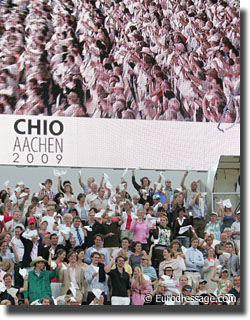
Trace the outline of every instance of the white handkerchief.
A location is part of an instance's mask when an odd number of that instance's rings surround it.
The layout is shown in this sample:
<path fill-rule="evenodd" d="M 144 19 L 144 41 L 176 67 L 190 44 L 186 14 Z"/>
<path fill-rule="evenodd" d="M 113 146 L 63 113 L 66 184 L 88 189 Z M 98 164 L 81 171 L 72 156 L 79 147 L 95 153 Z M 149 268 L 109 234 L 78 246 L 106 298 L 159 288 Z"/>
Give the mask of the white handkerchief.
<path fill-rule="evenodd" d="M 188 226 L 181 227 L 179 230 L 179 234 L 182 234 L 189 230 L 190 227 L 191 229 L 192 225 L 188 225 Z"/>
<path fill-rule="evenodd" d="M 189 173 L 192 169 L 192 167 L 190 166 L 186 166 L 186 169 Z"/>
<path fill-rule="evenodd" d="M 103 182 L 104 184 L 108 182 L 106 181 L 109 181 L 109 177 L 106 173 L 102 174 L 104 175 L 104 179 Z"/>
<path fill-rule="evenodd" d="M 38 236 L 38 234 L 37 230 L 33 230 L 28 233 L 29 238 L 33 237 Z"/>
<path fill-rule="evenodd" d="M 231 254 L 226 252 L 224 252 L 222 253 L 224 257 L 229 259 Z"/>
<path fill-rule="evenodd" d="M 19 269 L 19 273 L 24 279 L 27 274 L 28 274 L 27 269 L 23 268 L 24 269 Z"/>
<path fill-rule="evenodd" d="M 9 183 L 10 181 L 8 180 L 4 182 L 4 185 L 7 189 L 9 185 Z"/>
<path fill-rule="evenodd" d="M 64 205 L 68 202 L 67 201 L 66 198 L 61 198 L 60 201 L 61 204 Z"/>
<path fill-rule="evenodd" d="M 76 290 L 73 282 L 70 282 L 71 285 L 70 288 L 69 288 L 75 298 L 76 294 Z"/>
<path fill-rule="evenodd" d="M 108 214 L 109 217 L 111 217 L 115 215 L 115 212 L 113 211 L 109 211 Z"/>
<path fill-rule="evenodd" d="M 158 244 L 160 239 L 154 239 L 154 244 Z"/>
<path fill-rule="evenodd" d="M 81 172 L 82 174 L 81 170 L 78 171 L 79 177 L 81 177 Z"/>
<path fill-rule="evenodd" d="M 34 217 L 37 217 L 37 218 L 42 218 L 42 210 L 40 210 L 40 208 L 37 208 L 36 213 L 34 214 Z M 38 210 L 39 209 L 39 210 Z"/>
<path fill-rule="evenodd" d="M 154 183 L 156 186 L 156 191 L 159 191 L 161 189 L 162 185 L 161 183 L 156 182 Z"/>
<path fill-rule="evenodd" d="M 20 193 L 21 189 L 22 188 L 18 187 L 13 190 L 18 193 L 19 191 Z"/>
<path fill-rule="evenodd" d="M 163 182 L 164 183 L 166 179 L 164 175 L 163 176 L 163 172 L 160 172 L 160 176 Z"/>
<path fill-rule="evenodd" d="M 182 192 L 182 189 L 180 188 L 175 188 L 178 192 Z"/>
<path fill-rule="evenodd" d="M 54 169 L 53 172 L 54 176 L 59 177 L 60 177 L 66 174 L 68 172 L 66 171 L 59 171 L 58 169 Z"/>
<path fill-rule="evenodd" d="M 52 298 L 55 306 L 56 304 L 57 306 L 57 301 L 52 295 Z"/>
<path fill-rule="evenodd" d="M 106 188 L 111 190 L 113 187 L 111 183 L 109 182 L 111 181 L 107 181 L 106 184 Z"/>
<path fill-rule="evenodd" d="M 88 231 L 92 231 L 92 228 L 89 226 L 84 226 L 84 228 Z"/>
<path fill-rule="evenodd" d="M 28 194 L 24 192 L 20 194 L 19 197 L 22 198 L 28 195 Z"/>
<path fill-rule="evenodd" d="M 128 168 L 126 168 L 123 173 L 121 177 L 124 178 L 128 171 Z"/>
<path fill-rule="evenodd" d="M 4 292 L 6 289 L 6 288 L 3 282 L 0 282 L 0 292 Z"/>
<path fill-rule="evenodd" d="M 216 268 L 216 270 L 221 271 L 222 267 L 222 265 L 218 265 Z"/>
<path fill-rule="evenodd" d="M 102 210 L 94 215 L 96 216 L 94 217 L 98 218 L 102 218 L 103 213 Z"/>
<path fill-rule="evenodd" d="M 55 262 L 53 260 L 51 263 L 51 267 L 53 270 L 57 268 L 57 266 Z"/>
<path fill-rule="evenodd" d="M 143 275 L 143 276 L 146 281 L 150 281 L 150 277 L 148 275 L 144 274 Z"/>
<path fill-rule="evenodd" d="M 99 299 L 102 293 L 103 292 L 99 289 L 93 289 L 92 291 L 97 299 Z"/>
<path fill-rule="evenodd" d="M 97 272 L 99 272 L 99 267 L 95 266 L 91 266 L 94 268 L 95 272 L 99 273 Z"/>
<path fill-rule="evenodd" d="M 4 221 L 4 216 L 2 215 L 0 215 L 0 221 Z"/>
<path fill-rule="evenodd" d="M 230 208 L 232 207 L 232 203 L 231 203 L 230 199 L 227 199 L 223 201 L 223 207 Z"/>
<path fill-rule="evenodd" d="M 162 275 L 161 277 L 164 281 L 168 281 L 172 279 L 170 277 L 166 275 Z"/>
<path fill-rule="evenodd" d="M 124 184 L 119 184 L 119 190 L 120 192 L 124 190 L 125 189 Z"/>
<path fill-rule="evenodd" d="M 42 184 L 39 184 L 40 190 L 46 189 L 44 188 L 46 187 Z"/>
<path fill-rule="evenodd" d="M 207 192 L 202 192 L 201 195 L 201 197 L 205 197 L 207 194 Z"/>
<path fill-rule="evenodd" d="M 24 182 L 22 181 L 18 182 L 17 185 L 20 185 L 18 186 L 23 185 L 24 185 Z"/>
<path fill-rule="evenodd" d="M 39 301 L 39 299 L 38 299 L 34 301 L 29 305 L 42 305 Z"/>
<path fill-rule="evenodd" d="M 134 170 L 137 171 L 143 169 L 141 168 L 143 167 L 139 166 Z"/>
<path fill-rule="evenodd" d="M 223 200 L 221 199 L 217 202 L 215 202 L 219 205 L 222 205 L 223 204 Z"/>

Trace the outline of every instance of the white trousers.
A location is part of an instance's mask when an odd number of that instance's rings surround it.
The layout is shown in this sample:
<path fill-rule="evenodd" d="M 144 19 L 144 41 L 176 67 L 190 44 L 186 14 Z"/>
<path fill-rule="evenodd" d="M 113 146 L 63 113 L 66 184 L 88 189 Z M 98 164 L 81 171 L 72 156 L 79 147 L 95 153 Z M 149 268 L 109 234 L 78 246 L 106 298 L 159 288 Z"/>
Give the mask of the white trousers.
<path fill-rule="evenodd" d="M 130 298 L 128 297 L 123 297 L 113 296 L 111 299 L 111 305 L 130 305 Z"/>

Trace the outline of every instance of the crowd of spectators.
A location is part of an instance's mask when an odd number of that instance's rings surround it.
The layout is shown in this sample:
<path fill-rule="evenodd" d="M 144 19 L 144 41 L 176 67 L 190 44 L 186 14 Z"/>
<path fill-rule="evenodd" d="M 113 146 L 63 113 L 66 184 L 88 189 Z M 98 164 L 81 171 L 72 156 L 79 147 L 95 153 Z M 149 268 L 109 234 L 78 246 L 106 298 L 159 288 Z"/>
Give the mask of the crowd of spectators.
<path fill-rule="evenodd" d="M 238 123 L 240 118 L 240 45 L 239 0 L 79 0 L 1 0 L 0 5 L 0 114 L 69 116 L 107 118 L 193 121 Z"/>
<path fill-rule="evenodd" d="M 85 185 L 80 173 L 78 181 L 83 191 L 79 194 L 74 194 L 74 183 L 59 176 L 56 193 L 52 179 L 48 178 L 43 182 L 38 182 L 41 190 L 32 190 L 20 180 L 12 190 L 5 181 L 6 188 L 0 191 L 0 304 L 52 305 L 100 305 L 104 304 L 121 305 L 143 305 L 148 303 L 161 305 L 208 304 L 240 304 L 240 211 L 234 212 L 230 199 L 221 201 L 216 212 L 208 212 L 205 193 L 201 193 L 195 180 L 188 188 L 185 181 L 190 172 L 186 171 L 180 183 L 180 187 L 173 188 L 170 180 L 160 173 L 153 184 L 146 175 L 138 180 L 139 173 L 133 169 L 130 182 L 135 190 L 134 194 L 128 193 L 128 182 L 123 175 L 116 187 L 112 186 L 108 176 L 104 172 L 98 184 L 94 177 L 88 177 Z M 190 301 L 190 297 L 200 297 L 200 300 Z M 170 300 L 179 298 L 178 302 Z"/>

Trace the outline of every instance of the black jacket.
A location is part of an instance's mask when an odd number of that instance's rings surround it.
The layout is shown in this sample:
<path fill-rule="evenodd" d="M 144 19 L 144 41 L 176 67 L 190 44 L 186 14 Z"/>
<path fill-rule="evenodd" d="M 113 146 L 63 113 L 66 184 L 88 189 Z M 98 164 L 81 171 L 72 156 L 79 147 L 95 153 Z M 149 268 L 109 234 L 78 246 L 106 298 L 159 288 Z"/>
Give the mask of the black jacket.
<path fill-rule="evenodd" d="M 33 243 L 31 240 L 27 239 L 22 236 L 23 232 L 22 232 L 20 236 L 20 240 L 21 240 L 24 246 L 24 252 L 22 264 L 22 268 L 25 268 L 30 267 L 30 264 L 32 260 L 30 256 L 31 252 L 33 248 Z M 44 251 L 44 247 L 38 242 L 38 251 L 37 256 L 43 256 Z"/>

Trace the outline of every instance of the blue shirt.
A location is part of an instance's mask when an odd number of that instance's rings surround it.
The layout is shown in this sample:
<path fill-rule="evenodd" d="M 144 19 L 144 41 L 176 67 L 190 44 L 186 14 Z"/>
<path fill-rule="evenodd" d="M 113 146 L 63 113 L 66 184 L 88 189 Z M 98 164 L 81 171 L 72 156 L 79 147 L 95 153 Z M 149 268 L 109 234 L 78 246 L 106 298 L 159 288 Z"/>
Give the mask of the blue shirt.
<path fill-rule="evenodd" d="M 201 272 L 201 268 L 204 266 L 204 260 L 202 252 L 195 248 L 191 247 L 187 249 L 185 254 L 186 264 L 186 268 L 188 272 L 188 270 Z"/>
<path fill-rule="evenodd" d="M 198 204 L 193 204 L 195 205 L 191 206 L 189 204 L 188 208 L 191 209 L 192 209 L 193 215 L 193 219 L 199 218 L 197 219 L 202 219 L 202 213 L 201 209 L 200 209 Z M 207 207 L 205 203 L 204 204 L 204 218 L 207 214 Z"/>
<path fill-rule="evenodd" d="M 98 252 L 100 254 L 104 254 L 105 256 L 105 263 L 103 264 L 108 265 L 109 263 L 109 254 L 107 250 L 108 249 L 102 248 L 101 248 L 98 250 L 96 249 L 94 245 L 93 246 L 88 248 L 85 254 L 84 261 L 85 263 L 90 264 L 91 264 L 91 254 L 94 252 Z"/>
<path fill-rule="evenodd" d="M 72 233 L 72 237 L 76 240 L 76 246 L 80 246 L 80 243 L 77 235 L 77 231 L 75 227 L 72 227 L 70 232 Z M 85 238 L 84 233 L 82 229 L 83 228 L 78 228 L 79 233 L 81 237 L 82 243 L 82 245 L 85 241 Z"/>
<path fill-rule="evenodd" d="M 166 198 L 165 194 L 163 194 L 159 192 L 155 192 L 154 195 L 159 195 L 160 197 L 160 201 L 162 204 L 166 202 Z"/>
<path fill-rule="evenodd" d="M 145 275 L 149 276 L 151 281 L 153 281 L 158 279 L 155 268 L 151 266 L 145 267 L 141 265 L 141 269 L 142 268 Z"/>

